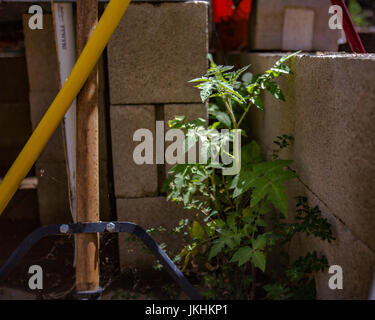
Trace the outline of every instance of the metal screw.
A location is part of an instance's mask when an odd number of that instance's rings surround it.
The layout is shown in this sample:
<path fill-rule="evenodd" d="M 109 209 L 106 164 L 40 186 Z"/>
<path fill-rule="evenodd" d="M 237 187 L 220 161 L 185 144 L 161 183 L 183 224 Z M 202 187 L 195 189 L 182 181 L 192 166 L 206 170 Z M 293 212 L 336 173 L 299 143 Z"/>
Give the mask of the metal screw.
<path fill-rule="evenodd" d="M 106 225 L 106 229 L 108 232 L 112 232 L 114 231 L 116 227 L 114 223 L 112 222 L 111 222 Z"/>
<path fill-rule="evenodd" d="M 69 225 L 65 224 L 62 224 L 60 227 L 60 233 L 61 233 L 65 234 L 69 232 Z"/>

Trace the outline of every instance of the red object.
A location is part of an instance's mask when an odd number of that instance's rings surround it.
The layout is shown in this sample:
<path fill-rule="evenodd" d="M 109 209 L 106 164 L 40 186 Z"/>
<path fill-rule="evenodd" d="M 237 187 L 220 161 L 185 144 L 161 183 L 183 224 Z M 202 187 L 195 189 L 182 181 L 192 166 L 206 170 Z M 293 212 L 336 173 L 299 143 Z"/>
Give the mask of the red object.
<path fill-rule="evenodd" d="M 354 53 L 366 53 L 366 51 L 351 18 L 349 11 L 346 5 L 344 0 L 331 0 L 332 5 L 337 5 L 341 7 L 343 11 L 343 27 L 346 37 L 351 48 Z"/>
<path fill-rule="evenodd" d="M 248 33 L 249 19 L 251 10 L 252 0 L 212 0 L 213 16 L 220 42 L 218 49 L 224 49 L 224 51 L 242 49 L 246 47 L 248 43 Z"/>

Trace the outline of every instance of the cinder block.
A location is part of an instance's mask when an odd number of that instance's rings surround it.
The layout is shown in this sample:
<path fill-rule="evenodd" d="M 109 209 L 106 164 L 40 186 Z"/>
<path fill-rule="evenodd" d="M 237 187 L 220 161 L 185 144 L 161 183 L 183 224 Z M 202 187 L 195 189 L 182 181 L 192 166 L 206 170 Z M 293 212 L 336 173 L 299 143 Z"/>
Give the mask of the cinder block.
<path fill-rule="evenodd" d="M 42 118 L 57 94 L 57 91 L 40 91 L 38 92 L 30 92 L 30 113 L 33 131 L 39 123 Z M 63 126 L 59 125 L 44 149 L 39 158 L 40 161 L 49 162 L 61 162 L 65 161 L 64 146 L 63 142 L 62 127 Z"/>
<path fill-rule="evenodd" d="M 108 52 L 110 91 L 111 104 L 179 103 L 200 102 L 199 93 L 188 81 L 204 74 L 207 68 L 208 36 L 208 21 L 207 4 L 200 2 L 190 2 L 188 3 L 161 3 L 156 5 L 148 3 L 131 4 L 109 43 Z"/>
<path fill-rule="evenodd" d="M 29 83 L 30 91 L 54 91 L 59 89 L 59 71 L 55 45 L 53 23 L 51 14 L 43 14 L 43 29 L 31 30 L 28 26 L 28 20 L 31 15 L 23 15 L 23 26 L 25 41 L 27 68 L 29 79 Z"/>
<path fill-rule="evenodd" d="M 327 55 L 300 55 L 295 58 L 293 64 L 293 75 L 280 82 L 286 96 L 286 103 L 280 103 L 267 93 L 264 100 L 266 108 L 265 112 L 254 110 L 250 115 L 250 120 L 247 124 L 253 135 L 262 145 L 269 156 L 275 147 L 273 141 L 278 134 L 291 134 L 296 140 L 283 156 L 294 160 L 294 166 L 304 184 L 308 186 L 330 210 L 332 214 L 342 221 L 350 232 L 373 251 L 375 251 L 375 219 L 374 215 L 375 199 L 371 193 L 375 179 L 375 146 L 373 142 L 375 137 L 375 115 L 373 111 L 375 92 L 372 80 L 375 76 L 375 55 L 357 56 L 346 54 L 331 54 Z M 282 56 L 278 54 L 247 54 L 240 57 L 242 65 L 252 64 L 256 74 L 268 68 Z M 347 74 L 351 74 L 351 81 L 347 82 Z"/>
<path fill-rule="evenodd" d="M 0 103 L 0 147 L 22 147 L 25 143 L 29 137 L 31 133 L 31 124 L 29 112 L 29 107 L 27 103 L 21 104 L 6 104 Z"/>
<path fill-rule="evenodd" d="M 0 60 L 1 80 L 0 93 L 0 103 L 11 104 L 23 104 L 28 103 L 28 77 L 27 72 L 26 61 L 25 57 L 18 57 L 8 58 L 2 57 Z"/>
<path fill-rule="evenodd" d="M 185 116 L 187 121 L 191 121 L 197 118 L 201 118 L 208 119 L 208 112 L 207 105 L 203 104 L 164 104 L 164 110 L 165 128 L 169 128 L 168 122 L 174 119 L 175 116 Z"/>
<path fill-rule="evenodd" d="M 165 131 L 169 130 L 169 121 L 174 119 L 176 115 L 177 116 L 185 116 L 187 121 L 191 121 L 200 118 L 208 119 L 208 112 L 207 105 L 203 104 L 165 104 L 164 109 Z M 168 171 L 174 166 L 167 163 L 165 163 L 165 177 L 169 176 L 168 175 Z M 165 149 L 173 142 L 169 142 L 165 141 Z M 187 162 L 187 154 L 185 158 Z M 197 153 L 198 155 L 198 148 Z"/>
<path fill-rule="evenodd" d="M 375 252 L 375 218 L 374 214 L 375 204 L 375 199 L 370 191 L 374 188 L 375 174 L 375 146 L 373 142 L 375 138 L 375 115 L 374 110 L 375 92 L 372 80 L 375 76 L 375 56 L 356 59 L 353 55 L 343 56 L 331 56 L 303 59 L 297 59 L 295 65 L 295 98 L 296 103 L 295 138 L 294 150 L 295 165 L 304 181 L 346 226 L 354 235 Z M 352 74 L 350 83 L 346 80 L 347 74 Z"/>
<path fill-rule="evenodd" d="M 34 221 L 39 226 L 39 212 L 38 203 L 37 190 L 17 190 L 16 192 L 0 217 L 0 221 L 18 221 L 20 225 L 24 224 L 26 222 Z"/>
<path fill-rule="evenodd" d="M 65 162 L 51 162 L 51 163 L 39 161 L 36 164 L 36 175 L 38 178 L 38 194 L 39 212 L 40 220 L 42 225 L 61 223 L 66 223 L 72 220 L 69 201 L 67 175 L 67 171 Z M 101 160 L 99 167 L 99 188 L 100 192 L 99 196 L 100 206 L 100 216 L 101 220 L 108 220 L 109 216 L 109 195 L 107 173 L 107 163 Z"/>
<path fill-rule="evenodd" d="M 151 131 L 153 138 L 153 142 L 155 139 L 155 107 L 150 105 L 128 105 L 126 106 L 111 106 L 111 128 L 112 144 L 115 193 L 117 198 L 130 198 L 150 196 L 156 195 L 158 191 L 157 170 L 157 166 L 153 160 L 153 164 L 144 164 L 140 165 L 136 164 L 133 158 L 134 149 L 142 142 L 133 141 L 133 136 L 137 129 L 147 129 Z M 153 147 L 155 152 L 154 142 Z"/>
<path fill-rule="evenodd" d="M 294 196 L 301 195 L 305 195 L 308 197 L 310 206 L 318 205 L 322 212 L 322 216 L 328 220 L 332 227 L 336 240 L 330 243 L 323 241 L 311 236 L 307 238 L 305 235 L 298 235 L 292 240 L 290 253 L 292 260 L 296 259 L 300 256 L 313 251 L 317 251 L 318 255 L 323 255 L 327 257 L 329 266 L 336 265 L 340 266 L 343 271 L 343 290 L 331 290 L 328 285 L 329 280 L 332 275 L 328 273 L 328 270 L 315 274 L 316 285 L 317 289 L 317 298 L 327 300 L 368 300 L 371 287 L 375 265 L 375 253 L 350 231 L 350 226 L 345 224 L 322 202 L 301 183 L 295 180 L 293 183 L 288 183 L 288 187 L 290 211 L 290 215 L 295 214 L 295 201 Z"/>
<path fill-rule="evenodd" d="M 126 221 L 135 223 L 146 229 L 151 228 L 156 228 L 162 226 L 169 230 L 171 230 L 178 225 L 179 220 L 186 218 L 194 219 L 194 211 L 183 209 L 183 207 L 172 202 L 166 201 L 165 197 L 156 197 L 154 198 L 124 199 L 117 199 L 117 213 L 119 221 Z M 150 269 L 155 261 L 155 258 L 149 253 L 144 252 L 140 241 L 134 242 L 129 240 L 129 236 L 124 234 L 119 234 L 119 241 L 120 263 L 123 271 L 133 268 L 142 269 Z M 166 251 L 171 258 L 178 254 L 183 247 L 183 237 L 180 235 L 176 236 L 169 233 L 161 234 L 154 237 L 159 244 L 163 242 L 167 244 Z"/>
<path fill-rule="evenodd" d="M 36 174 L 38 178 L 38 197 L 40 220 L 41 224 L 44 225 L 60 223 L 66 223 L 72 221 L 69 205 L 69 200 L 67 182 L 67 173 L 65 163 L 52 163 L 42 162 L 38 161 L 36 165 Z"/>
<path fill-rule="evenodd" d="M 304 0 L 303 2 L 299 0 L 258 0 L 253 9 L 254 11 L 253 19 L 250 20 L 250 48 L 254 50 L 283 50 L 283 38 L 288 38 L 300 35 L 301 39 L 294 39 L 295 47 L 288 46 L 285 50 L 299 50 L 324 51 L 337 51 L 338 47 L 337 41 L 340 36 L 339 30 L 330 30 L 328 23 L 330 18 L 329 9 L 331 3 L 324 0 Z M 301 27 L 297 32 L 293 29 L 283 28 L 289 22 L 285 20 L 288 9 L 309 9 L 314 11 L 313 30 L 312 44 L 310 49 L 304 45 L 306 32 L 302 32 Z M 293 32 L 295 35 L 283 35 L 283 30 L 286 32 Z M 302 28 L 310 28 L 311 24 L 302 25 Z M 295 22 L 298 18 L 294 17 Z M 297 23 L 296 27 L 301 24 Z M 308 34 L 311 31 L 307 30 Z"/>
<path fill-rule="evenodd" d="M 100 212 L 100 218 L 102 221 L 106 221 L 110 220 L 111 215 L 110 208 L 109 183 L 108 174 L 108 165 L 107 161 L 100 160 L 99 165 L 99 188 L 100 192 L 99 196 Z"/>

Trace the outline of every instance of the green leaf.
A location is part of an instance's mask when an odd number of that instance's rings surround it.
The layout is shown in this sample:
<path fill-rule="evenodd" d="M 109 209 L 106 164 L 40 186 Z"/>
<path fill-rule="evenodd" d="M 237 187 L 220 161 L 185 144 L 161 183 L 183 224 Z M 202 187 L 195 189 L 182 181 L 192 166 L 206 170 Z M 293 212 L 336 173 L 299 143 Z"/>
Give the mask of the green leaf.
<path fill-rule="evenodd" d="M 282 182 L 290 180 L 298 177 L 299 176 L 296 172 L 289 170 L 283 170 L 283 171 L 278 173 L 273 180 L 273 182 Z"/>
<path fill-rule="evenodd" d="M 252 143 L 246 145 L 241 148 L 241 165 L 254 164 L 259 162 L 262 161 L 261 152 L 261 150 L 258 144 L 254 141 L 250 142 Z"/>
<path fill-rule="evenodd" d="M 254 190 L 252 196 L 251 203 L 251 207 L 253 207 L 257 205 L 262 199 L 264 199 L 267 194 L 269 187 L 269 183 L 267 179 L 268 178 L 263 177 L 263 178 L 256 179 L 256 180 L 253 186 L 254 186 Z"/>
<path fill-rule="evenodd" d="M 265 272 L 266 264 L 266 256 L 264 252 L 259 250 L 253 250 L 251 257 L 252 262 L 254 265 L 255 266 L 264 272 Z"/>
<path fill-rule="evenodd" d="M 287 197 L 286 188 L 284 185 L 277 183 L 272 183 L 270 184 L 269 195 L 269 199 L 276 208 L 279 209 L 282 214 L 286 217 L 287 217 L 288 213 L 288 201 Z"/>
<path fill-rule="evenodd" d="M 238 266 L 240 266 L 249 261 L 250 261 L 252 254 L 252 250 L 248 245 L 237 250 L 235 254 L 233 256 L 230 262 L 238 262 Z"/>
<path fill-rule="evenodd" d="M 253 239 L 251 240 L 253 249 L 258 250 L 264 250 L 265 247 L 267 243 L 267 237 L 262 234 L 255 239 Z"/>
<path fill-rule="evenodd" d="M 204 240 L 205 236 L 205 235 L 204 231 L 202 227 L 197 220 L 193 222 L 192 231 L 192 236 L 197 239 L 201 241 Z"/>
<path fill-rule="evenodd" d="M 252 83 L 251 82 L 253 78 L 253 74 L 251 72 L 247 72 L 243 74 L 242 78 L 242 82 L 244 82 L 246 84 Z"/>
<path fill-rule="evenodd" d="M 255 176 L 252 171 L 248 170 L 241 170 L 238 180 L 237 184 L 233 193 L 232 198 L 235 198 L 247 191 L 254 186 L 254 184 L 258 178 L 258 176 Z"/>
<path fill-rule="evenodd" d="M 216 256 L 221 252 L 224 247 L 225 243 L 221 241 L 217 241 L 212 247 L 210 251 L 208 259 L 210 260 Z"/>
<path fill-rule="evenodd" d="M 226 126 L 226 127 L 231 128 L 232 124 L 232 122 L 229 115 L 227 113 L 219 111 L 220 112 L 215 113 L 215 116 L 217 120 L 218 120 Z"/>
<path fill-rule="evenodd" d="M 251 99 L 249 100 L 258 108 L 262 110 L 264 110 L 264 106 L 260 96 L 258 95 L 254 97 L 249 98 Z"/>

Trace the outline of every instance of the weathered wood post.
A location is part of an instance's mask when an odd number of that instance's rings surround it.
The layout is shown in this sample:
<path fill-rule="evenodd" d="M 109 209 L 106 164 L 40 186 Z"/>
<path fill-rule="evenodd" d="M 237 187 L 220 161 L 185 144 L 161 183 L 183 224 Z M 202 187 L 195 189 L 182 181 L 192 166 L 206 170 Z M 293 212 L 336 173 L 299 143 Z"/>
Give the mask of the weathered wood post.
<path fill-rule="evenodd" d="M 77 98 L 77 160 L 76 164 L 77 222 L 95 222 L 99 221 L 99 156 L 98 91 L 98 67 L 95 66 Z M 77 252 L 76 269 L 76 288 L 78 292 L 87 291 L 95 291 L 99 289 L 99 234 L 78 234 L 77 239 L 76 248 Z M 98 11 L 97 0 L 87 0 L 83 1 L 77 1 L 77 49 L 79 55 L 97 24 L 98 16 Z"/>

